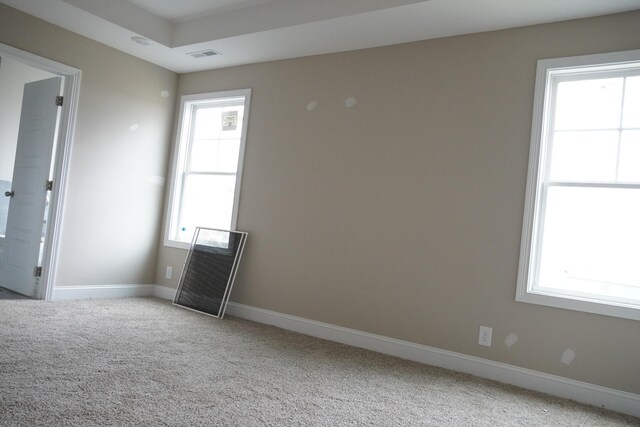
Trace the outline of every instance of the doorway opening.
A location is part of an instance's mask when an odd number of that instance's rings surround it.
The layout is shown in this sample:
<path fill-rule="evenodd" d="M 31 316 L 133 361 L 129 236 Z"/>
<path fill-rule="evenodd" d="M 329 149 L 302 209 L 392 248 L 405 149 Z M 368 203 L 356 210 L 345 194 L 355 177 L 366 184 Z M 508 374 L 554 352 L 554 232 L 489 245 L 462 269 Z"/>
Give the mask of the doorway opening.
<path fill-rule="evenodd" d="M 55 286 L 57 259 L 68 167 L 76 115 L 81 71 L 0 43 L 0 85 L 3 95 L 0 101 L 0 235 L 0 298 L 24 296 L 29 298 L 51 300 Z"/>

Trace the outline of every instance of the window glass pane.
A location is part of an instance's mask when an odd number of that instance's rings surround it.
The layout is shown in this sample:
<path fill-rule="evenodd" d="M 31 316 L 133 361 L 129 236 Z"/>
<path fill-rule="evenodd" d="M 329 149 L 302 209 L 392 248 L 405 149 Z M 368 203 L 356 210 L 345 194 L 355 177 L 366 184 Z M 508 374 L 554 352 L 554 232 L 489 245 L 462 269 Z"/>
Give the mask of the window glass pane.
<path fill-rule="evenodd" d="M 626 78 L 625 91 L 625 98 L 623 118 L 623 128 L 640 128 L 640 76 L 635 76 Z"/>
<path fill-rule="evenodd" d="M 244 113 L 244 106 L 240 104 L 236 105 L 215 106 L 199 106 L 195 107 L 195 116 L 194 121 L 195 125 L 194 134 L 194 139 L 210 139 L 229 138 L 236 139 L 240 138 Z"/>
<path fill-rule="evenodd" d="M 620 157 L 618 180 L 624 182 L 631 182 L 640 183 L 640 131 L 623 131 L 621 134 Z"/>
<path fill-rule="evenodd" d="M 235 173 L 237 169 L 240 145 L 240 139 L 224 139 L 220 140 L 212 139 L 199 139 L 193 141 L 191 156 L 191 160 L 190 171 L 213 172 Z"/>
<path fill-rule="evenodd" d="M 237 170 L 238 161 L 240 146 L 240 139 L 233 140 L 221 140 L 219 146 L 218 154 L 216 160 L 215 170 L 219 172 L 236 172 Z"/>
<path fill-rule="evenodd" d="M 194 120 L 194 133 L 193 138 L 194 140 L 209 139 L 219 139 L 221 135 L 221 120 L 222 108 L 218 107 L 209 107 L 205 108 L 201 107 L 197 107 L 195 110 L 196 112 Z"/>
<path fill-rule="evenodd" d="M 244 107 L 240 105 L 232 105 L 228 106 L 198 106 L 195 110 L 194 128 L 189 163 L 189 171 L 236 173 L 237 169 L 244 111 Z"/>
<path fill-rule="evenodd" d="M 547 194 L 546 213 L 544 221 L 537 286 L 575 292 L 579 294 L 602 294 L 611 299 L 640 298 L 640 268 L 638 268 L 640 257 L 640 193 L 639 189 L 556 187 L 550 187 Z"/>
<path fill-rule="evenodd" d="M 191 147 L 189 171 L 214 172 L 217 154 L 219 149 L 219 139 L 194 139 Z"/>
<path fill-rule="evenodd" d="M 179 221 L 176 233 L 177 240 L 191 241 L 196 226 L 229 230 L 231 228 L 235 183 L 236 179 L 235 175 L 206 175 L 190 174 L 185 177 L 185 182 Z"/>
<path fill-rule="evenodd" d="M 615 181 L 616 175 L 618 131 L 591 131 L 589 132 L 555 132 L 552 144 L 549 179 L 561 181 Z"/>
<path fill-rule="evenodd" d="M 608 129 L 618 128 L 620 123 L 620 110 L 621 112 L 623 78 L 610 78 L 606 79 L 600 79 L 560 82 L 557 87 L 556 109 L 555 116 L 555 130 L 563 130 Z"/>

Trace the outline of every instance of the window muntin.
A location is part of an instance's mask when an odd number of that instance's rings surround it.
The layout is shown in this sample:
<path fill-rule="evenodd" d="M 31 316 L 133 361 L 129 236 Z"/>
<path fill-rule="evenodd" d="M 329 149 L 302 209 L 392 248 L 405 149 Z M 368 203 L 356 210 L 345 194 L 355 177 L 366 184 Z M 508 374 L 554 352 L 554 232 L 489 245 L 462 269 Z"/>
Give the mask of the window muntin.
<path fill-rule="evenodd" d="M 237 211 L 247 125 L 246 116 L 249 108 L 250 90 L 242 90 L 207 94 L 184 96 L 181 103 L 181 114 L 177 141 L 165 245 L 187 248 L 193 237 L 196 226 L 228 230 L 236 228 Z"/>
<path fill-rule="evenodd" d="M 539 61 L 529 178 L 518 287 L 516 300 L 630 318 L 640 320 L 640 190 L 640 51 L 628 53 Z"/>

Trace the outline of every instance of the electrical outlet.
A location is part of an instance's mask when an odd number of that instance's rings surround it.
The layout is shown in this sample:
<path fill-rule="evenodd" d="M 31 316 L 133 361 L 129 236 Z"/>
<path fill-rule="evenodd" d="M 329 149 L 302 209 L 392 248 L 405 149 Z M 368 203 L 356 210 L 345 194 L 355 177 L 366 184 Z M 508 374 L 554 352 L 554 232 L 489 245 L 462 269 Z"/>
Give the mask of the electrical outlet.
<path fill-rule="evenodd" d="M 171 266 L 167 266 L 166 269 L 166 273 L 165 275 L 167 279 L 171 279 L 172 275 L 172 268 Z"/>
<path fill-rule="evenodd" d="M 491 347 L 492 335 L 492 328 L 484 326 L 480 326 L 478 344 L 482 346 Z"/>

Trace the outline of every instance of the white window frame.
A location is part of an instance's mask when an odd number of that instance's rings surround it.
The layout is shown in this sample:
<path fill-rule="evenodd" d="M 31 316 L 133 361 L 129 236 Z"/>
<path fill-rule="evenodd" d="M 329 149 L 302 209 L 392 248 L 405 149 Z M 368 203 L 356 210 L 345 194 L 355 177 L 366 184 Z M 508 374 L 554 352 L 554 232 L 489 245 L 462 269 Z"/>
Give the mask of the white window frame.
<path fill-rule="evenodd" d="M 174 147 L 170 189 L 167 205 L 167 211 L 165 227 L 164 246 L 186 249 L 190 248 L 190 243 L 172 239 L 172 228 L 179 215 L 184 177 L 184 164 L 187 158 L 191 139 L 190 135 L 192 123 L 192 113 L 198 105 L 214 102 L 219 99 L 244 97 L 244 119 L 242 125 L 241 136 L 235 185 L 231 226 L 231 230 L 236 230 L 239 205 L 241 184 L 244 162 L 246 141 L 250 110 L 251 96 L 251 88 L 189 95 L 182 96 L 180 100 L 180 111 Z"/>
<path fill-rule="evenodd" d="M 553 98 L 552 89 L 555 81 L 562 80 L 562 75 L 574 75 L 578 72 L 586 74 L 601 71 L 605 65 L 608 70 L 622 69 L 640 61 L 640 50 L 561 58 L 539 60 L 537 66 L 529 161 L 518 276 L 517 282 L 516 301 L 636 320 L 640 320 L 640 305 L 614 302 L 583 295 L 568 295 L 564 293 L 533 289 L 533 280 L 536 270 L 533 260 L 539 253 L 536 249 L 540 229 L 539 225 L 544 209 L 541 192 L 548 152 L 547 137 L 550 125 Z"/>

